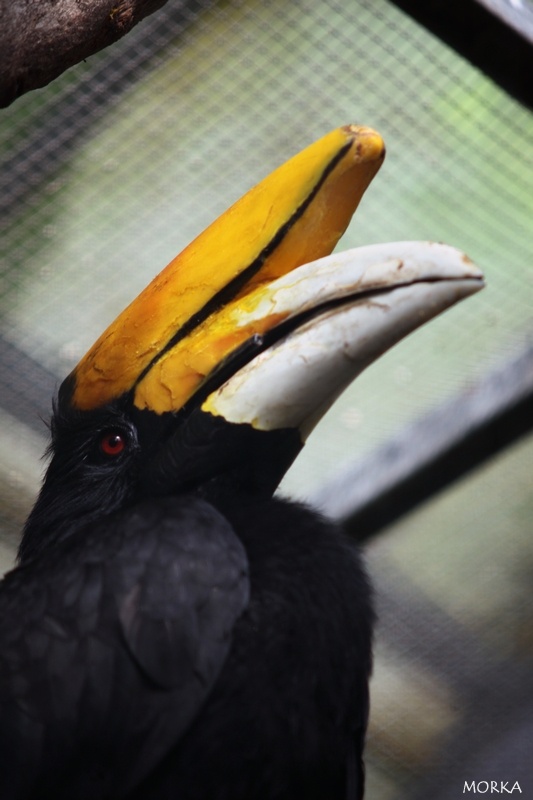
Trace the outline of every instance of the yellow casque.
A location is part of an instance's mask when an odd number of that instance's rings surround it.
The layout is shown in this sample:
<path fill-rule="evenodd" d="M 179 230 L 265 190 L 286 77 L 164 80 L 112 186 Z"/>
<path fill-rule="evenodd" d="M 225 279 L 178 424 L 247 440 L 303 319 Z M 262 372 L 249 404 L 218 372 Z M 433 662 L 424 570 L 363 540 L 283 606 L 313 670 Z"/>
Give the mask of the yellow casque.
<path fill-rule="evenodd" d="M 385 149 L 380 135 L 366 127 L 350 125 L 332 131 L 278 168 L 242 197 L 184 249 L 112 323 L 82 359 L 71 375 L 73 382 L 72 405 L 83 411 L 103 406 L 132 390 L 134 405 L 160 413 L 179 410 L 223 358 L 254 333 L 264 332 L 280 321 L 278 316 L 258 320 L 253 329 L 234 327 L 235 308 L 246 305 L 246 295 L 258 287 L 308 262 L 330 254 L 345 230 L 365 191 L 383 161 Z"/>

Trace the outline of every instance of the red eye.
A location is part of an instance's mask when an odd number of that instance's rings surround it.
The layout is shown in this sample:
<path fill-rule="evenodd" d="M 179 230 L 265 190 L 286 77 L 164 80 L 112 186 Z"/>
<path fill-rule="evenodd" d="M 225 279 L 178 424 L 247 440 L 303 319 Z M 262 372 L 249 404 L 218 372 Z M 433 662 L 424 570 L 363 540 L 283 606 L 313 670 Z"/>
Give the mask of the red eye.
<path fill-rule="evenodd" d="M 117 456 L 123 452 L 126 446 L 126 438 L 123 433 L 116 431 L 107 431 L 101 436 L 100 443 L 100 450 L 107 456 L 113 457 Z"/>

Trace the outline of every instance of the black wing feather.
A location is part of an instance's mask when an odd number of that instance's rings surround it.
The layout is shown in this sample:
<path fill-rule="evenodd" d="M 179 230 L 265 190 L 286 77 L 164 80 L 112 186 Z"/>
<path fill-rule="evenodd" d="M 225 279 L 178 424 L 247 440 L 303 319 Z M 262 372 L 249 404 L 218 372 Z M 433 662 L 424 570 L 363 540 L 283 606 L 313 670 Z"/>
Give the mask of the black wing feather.
<path fill-rule="evenodd" d="M 0 587 L 0 796 L 5 800 L 46 797 L 68 798 L 120 797 L 139 782 L 179 740 L 197 714 L 213 686 L 230 650 L 233 626 L 249 601 L 248 565 L 244 549 L 227 521 L 208 503 L 191 497 L 147 502 L 107 518 L 9 574 Z"/>

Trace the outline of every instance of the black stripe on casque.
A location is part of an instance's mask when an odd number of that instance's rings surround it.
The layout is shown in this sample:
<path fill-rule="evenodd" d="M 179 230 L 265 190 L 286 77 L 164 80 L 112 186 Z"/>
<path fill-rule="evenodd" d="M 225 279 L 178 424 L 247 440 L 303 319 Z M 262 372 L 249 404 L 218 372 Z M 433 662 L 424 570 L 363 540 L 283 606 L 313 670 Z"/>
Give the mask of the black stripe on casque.
<path fill-rule="evenodd" d="M 262 334 L 254 334 L 226 356 L 223 360 L 203 381 L 193 395 L 178 412 L 179 416 L 186 417 L 196 408 L 201 406 L 208 396 L 220 388 L 223 384 L 260 354 L 287 337 L 308 322 L 330 311 L 380 298 L 392 290 L 403 288 L 414 284 L 407 282 L 394 285 L 371 288 L 353 295 L 348 295 L 334 298 L 289 317 L 273 328 Z M 434 283 L 445 281 L 445 278 L 427 278 L 419 283 Z M 472 281 L 478 280 L 472 277 Z"/>
<path fill-rule="evenodd" d="M 281 243 L 294 225 L 302 216 L 313 200 L 329 175 L 350 149 L 353 142 L 349 141 L 339 151 L 326 167 L 313 189 L 292 215 L 278 230 L 256 258 L 225 286 L 220 290 L 178 330 L 142 371 L 136 380 L 130 391 L 134 391 L 136 387 L 159 360 L 214 313 L 231 301 L 249 281 L 259 272 L 265 261 Z"/>

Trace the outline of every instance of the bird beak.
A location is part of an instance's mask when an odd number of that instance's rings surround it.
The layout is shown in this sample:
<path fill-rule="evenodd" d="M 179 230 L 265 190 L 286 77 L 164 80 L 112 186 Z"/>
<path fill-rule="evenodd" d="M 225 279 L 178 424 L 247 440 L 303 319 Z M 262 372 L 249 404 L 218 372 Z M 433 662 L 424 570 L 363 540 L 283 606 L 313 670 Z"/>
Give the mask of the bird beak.
<path fill-rule="evenodd" d="M 256 345 L 258 354 L 236 371 L 202 403 L 202 410 L 230 422 L 249 425 L 258 430 L 269 431 L 283 429 L 298 430 L 301 441 L 305 439 L 328 408 L 351 381 L 382 354 L 406 335 L 460 300 L 480 290 L 484 286 L 482 273 L 463 253 L 449 246 L 428 242 L 398 242 L 357 248 L 309 263 L 272 283 L 268 288 L 248 296 L 248 311 L 233 322 L 237 326 L 248 326 L 256 316 L 261 318 L 267 313 L 279 316 L 284 322 L 270 330 Z"/>
<path fill-rule="evenodd" d="M 253 292 L 268 292 L 269 283 L 302 265 L 331 253 L 348 224 L 362 196 L 382 162 L 386 151 L 380 135 L 368 128 L 352 125 L 336 129 L 288 161 L 248 192 L 177 256 L 107 329 L 79 363 L 60 389 L 60 400 L 79 410 L 92 410 L 126 396 L 136 409 L 148 409 L 159 414 L 179 411 L 202 394 L 202 389 L 222 363 L 254 336 L 263 335 L 276 326 L 289 311 L 256 316 L 252 324 L 235 328 L 232 321 L 247 310 L 247 297 Z"/>
<path fill-rule="evenodd" d="M 428 243 L 406 242 L 365 247 L 330 256 L 386 153 L 381 136 L 366 127 L 348 126 L 335 130 L 288 161 L 251 190 L 189 245 L 106 330 L 65 382 L 61 392 L 75 409 L 90 410 L 124 397 L 138 412 L 177 413 L 230 422 L 255 431 L 293 430 L 301 443 L 345 386 L 384 351 L 427 320 L 482 287 L 482 274 L 466 257 L 451 247 Z"/>

